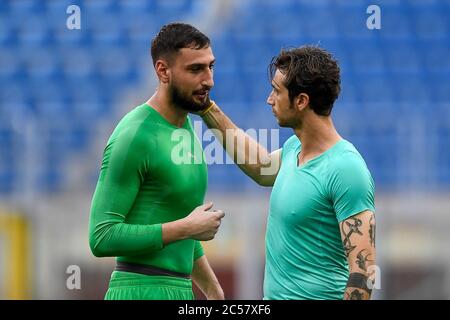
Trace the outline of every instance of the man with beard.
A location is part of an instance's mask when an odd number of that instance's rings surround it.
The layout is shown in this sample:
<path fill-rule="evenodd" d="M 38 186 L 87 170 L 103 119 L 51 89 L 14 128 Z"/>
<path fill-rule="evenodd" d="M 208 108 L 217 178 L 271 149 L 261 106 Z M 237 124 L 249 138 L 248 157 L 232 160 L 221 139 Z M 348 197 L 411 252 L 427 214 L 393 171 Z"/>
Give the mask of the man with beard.
<path fill-rule="evenodd" d="M 340 69 L 335 59 L 326 51 L 317 47 L 306 46 L 282 51 L 270 64 L 271 82 L 273 89 L 267 100 L 280 126 L 292 128 L 294 133 L 284 144 L 282 148 L 270 153 L 236 126 L 214 102 L 200 114 L 208 127 L 213 129 L 229 154 L 246 174 L 259 184 L 265 186 L 273 186 L 266 232 L 266 264 L 264 282 L 264 299 L 369 299 L 375 273 L 375 240 L 374 185 L 371 175 L 361 155 L 351 143 L 340 136 L 333 124 L 331 111 L 340 91 Z"/>
<path fill-rule="evenodd" d="M 164 25 L 152 42 L 151 53 L 154 67 L 159 80 L 157 91 L 147 102 L 135 108 L 120 121 L 111 136 L 104 151 L 98 182 L 93 197 L 89 225 L 89 242 L 93 254 L 98 257 L 116 257 L 116 267 L 112 274 L 105 299 L 193 299 L 192 280 L 199 287 L 208 299 L 224 299 L 223 291 L 203 252 L 200 242 L 213 239 L 225 213 L 220 210 L 212 210 L 213 203 L 203 203 L 207 185 L 207 169 L 203 154 L 196 161 L 180 162 L 175 160 L 173 151 L 179 142 L 173 138 L 174 131 L 181 130 L 190 137 L 191 145 L 182 151 L 192 156 L 191 151 L 202 147 L 195 135 L 188 113 L 202 110 L 209 105 L 209 91 L 213 86 L 213 66 L 215 61 L 208 38 L 194 27 L 180 23 Z"/>

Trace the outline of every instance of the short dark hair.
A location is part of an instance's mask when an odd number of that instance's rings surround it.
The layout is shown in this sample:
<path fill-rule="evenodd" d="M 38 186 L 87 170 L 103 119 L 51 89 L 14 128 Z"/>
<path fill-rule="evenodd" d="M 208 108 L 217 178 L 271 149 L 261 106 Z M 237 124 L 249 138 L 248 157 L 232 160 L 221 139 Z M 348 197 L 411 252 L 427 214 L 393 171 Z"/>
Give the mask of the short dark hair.
<path fill-rule="evenodd" d="M 182 48 L 202 49 L 208 47 L 210 44 L 210 39 L 196 28 L 188 24 L 182 23 L 171 23 L 164 25 L 152 41 L 151 46 L 151 54 L 154 66 L 156 62 L 160 58 L 170 59 Z"/>
<path fill-rule="evenodd" d="M 288 88 L 290 102 L 301 93 L 306 93 L 309 97 L 309 103 L 310 107 L 316 114 L 326 116 L 330 115 L 334 103 L 340 92 L 340 69 L 337 62 L 329 52 L 316 46 L 303 46 L 298 48 L 282 49 L 279 55 L 273 58 L 269 66 L 269 73 L 272 80 L 277 69 L 286 77 L 284 85 Z"/>

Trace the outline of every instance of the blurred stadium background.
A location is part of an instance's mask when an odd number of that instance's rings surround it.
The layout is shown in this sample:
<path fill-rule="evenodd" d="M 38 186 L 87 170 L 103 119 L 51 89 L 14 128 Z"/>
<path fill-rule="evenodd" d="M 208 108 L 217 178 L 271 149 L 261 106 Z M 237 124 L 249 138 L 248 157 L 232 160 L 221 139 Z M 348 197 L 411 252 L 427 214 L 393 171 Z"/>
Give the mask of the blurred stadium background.
<path fill-rule="evenodd" d="M 154 93 L 156 82 L 149 53 L 150 41 L 163 24 L 173 21 L 190 22 L 211 37 L 216 59 L 214 98 L 241 128 L 278 128 L 273 116 L 265 102 L 270 89 L 265 68 L 281 47 L 318 44 L 335 54 L 342 68 L 342 93 L 334 108 L 335 124 L 344 136 L 355 144 L 365 158 L 376 183 L 378 265 L 381 270 L 381 289 L 375 291 L 374 299 L 450 299 L 450 1 L 426 0 L 280 0 L 274 1 L 234 0 L 87 0 L 83 1 L 49 0 L 0 0 L 0 299 L 102 299 L 114 264 L 113 258 L 98 259 L 91 255 L 88 244 L 87 227 L 91 197 L 97 180 L 103 148 L 117 121 L 127 112 Z M 233 165 L 209 165 L 209 189 L 207 198 L 228 213 L 216 240 L 203 244 L 229 299 L 261 299 L 264 264 L 264 236 L 270 190 L 256 186 Z M 381 30 L 370 30 L 366 27 L 367 7 L 373 3 L 381 7 Z M 68 30 L 66 9 L 71 3 L 81 7 L 81 30 Z M 66 287 L 67 269 L 72 264 L 81 268 L 81 290 L 70 290 Z M 280 146 L 292 133 L 283 128 L 280 132 Z"/>

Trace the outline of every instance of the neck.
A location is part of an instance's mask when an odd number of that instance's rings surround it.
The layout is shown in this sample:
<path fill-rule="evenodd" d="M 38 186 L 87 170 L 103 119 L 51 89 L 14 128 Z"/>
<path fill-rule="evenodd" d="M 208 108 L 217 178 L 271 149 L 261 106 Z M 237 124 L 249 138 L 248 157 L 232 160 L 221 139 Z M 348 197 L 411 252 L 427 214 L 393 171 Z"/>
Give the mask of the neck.
<path fill-rule="evenodd" d="M 330 148 L 340 140 L 343 139 L 336 130 L 330 116 L 318 116 L 310 110 L 303 120 L 301 125 L 293 130 L 300 141 L 302 145 L 301 150 L 301 158 L 306 159 L 311 158 L 324 152 Z"/>
<path fill-rule="evenodd" d="M 188 112 L 179 108 L 172 103 L 169 98 L 169 95 L 165 92 L 163 88 L 159 87 L 153 95 L 146 103 L 161 114 L 161 116 L 167 120 L 170 123 L 178 127 L 182 127 L 186 119 Z"/>

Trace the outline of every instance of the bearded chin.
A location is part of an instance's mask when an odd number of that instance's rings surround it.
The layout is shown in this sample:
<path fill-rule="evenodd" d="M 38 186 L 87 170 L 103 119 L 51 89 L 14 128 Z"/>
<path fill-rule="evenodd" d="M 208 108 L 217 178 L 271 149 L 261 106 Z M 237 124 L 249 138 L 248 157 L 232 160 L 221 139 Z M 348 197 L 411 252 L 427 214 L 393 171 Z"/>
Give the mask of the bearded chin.
<path fill-rule="evenodd" d="M 171 100 L 173 104 L 174 104 L 181 109 L 185 110 L 189 112 L 197 112 L 202 110 L 206 108 L 210 103 L 209 96 L 205 101 L 205 103 L 198 103 L 193 100 L 193 98 L 189 98 L 182 94 L 182 93 L 178 88 L 176 85 L 172 84 L 170 87 L 169 91 Z"/>

